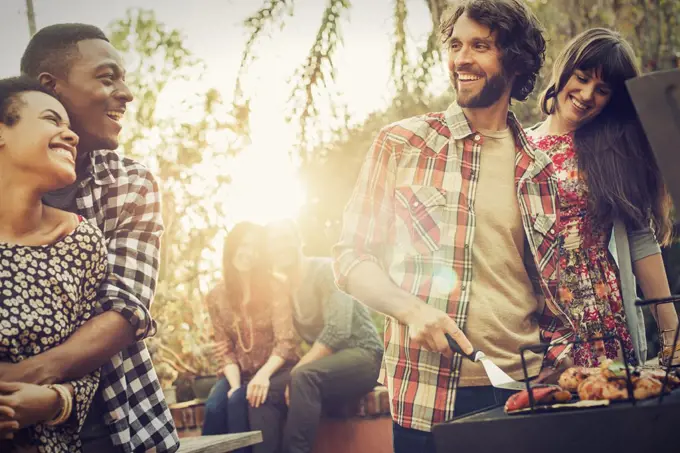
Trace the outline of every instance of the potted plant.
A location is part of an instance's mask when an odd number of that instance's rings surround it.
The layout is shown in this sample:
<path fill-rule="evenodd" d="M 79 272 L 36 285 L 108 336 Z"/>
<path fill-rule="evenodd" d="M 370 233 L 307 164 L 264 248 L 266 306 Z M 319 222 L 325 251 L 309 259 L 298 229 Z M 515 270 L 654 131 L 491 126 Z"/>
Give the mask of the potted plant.
<path fill-rule="evenodd" d="M 179 377 L 190 376 L 191 384 L 195 398 L 205 399 L 216 381 L 219 367 L 213 357 L 214 335 L 212 331 L 212 324 L 202 301 L 188 301 L 173 297 L 171 292 L 159 287 L 154 305 L 152 305 L 152 313 L 158 324 L 157 334 L 147 341 L 157 373 L 161 371 L 164 375 L 166 380 L 174 382 Z M 182 395 L 177 394 L 179 402 L 185 400 Z"/>
<path fill-rule="evenodd" d="M 156 363 L 155 369 L 161 385 L 161 388 L 164 394 L 167 405 L 173 404 L 177 402 L 177 395 L 176 388 L 174 384 L 179 374 L 179 372 L 168 363 L 160 361 Z"/>

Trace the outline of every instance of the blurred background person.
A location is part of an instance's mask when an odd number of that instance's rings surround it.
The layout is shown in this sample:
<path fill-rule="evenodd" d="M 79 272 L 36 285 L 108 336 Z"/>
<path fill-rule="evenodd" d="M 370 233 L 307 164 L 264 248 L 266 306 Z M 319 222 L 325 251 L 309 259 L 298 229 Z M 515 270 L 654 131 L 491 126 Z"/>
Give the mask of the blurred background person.
<path fill-rule="evenodd" d="M 262 432 L 263 442 L 252 447 L 255 453 L 274 453 L 280 451 L 281 425 L 286 412 L 284 393 L 289 377 L 290 369 L 297 359 L 295 335 L 287 289 L 281 280 L 273 276 L 264 258 L 263 248 L 265 229 L 253 223 L 243 222 L 236 225 L 229 233 L 224 243 L 222 280 L 207 296 L 206 302 L 214 328 L 219 358 L 223 363 L 222 376 L 214 386 L 207 400 L 203 435 L 243 432 L 251 430 Z"/>
<path fill-rule="evenodd" d="M 286 221 L 268 224 L 267 242 L 274 273 L 284 278 L 288 285 L 295 328 L 304 341 L 311 346 L 291 372 L 290 386 L 287 392 L 289 411 L 284 433 L 284 452 L 289 453 L 311 452 L 324 407 L 360 397 L 376 387 L 383 351 L 383 347 L 368 309 L 335 286 L 331 258 L 303 256 L 299 231 L 294 223 Z"/>

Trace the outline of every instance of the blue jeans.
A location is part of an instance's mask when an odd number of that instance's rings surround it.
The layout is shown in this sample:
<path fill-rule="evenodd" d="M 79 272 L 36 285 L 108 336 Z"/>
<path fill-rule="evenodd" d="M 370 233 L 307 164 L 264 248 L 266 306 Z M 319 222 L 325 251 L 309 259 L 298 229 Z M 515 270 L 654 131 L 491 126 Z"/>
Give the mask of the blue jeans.
<path fill-rule="evenodd" d="M 508 397 L 516 392 L 508 390 L 498 389 L 491 386 L 481 386 L 479 387 L 461 387 L 457 389 L 454 413 L 454 417 L 459 417 L 480 410 L 504 404 Z M 393 422 L 393 437 L 394 453 L 436 453 L 433 435 L 429 432 L 401 427 L 401 426 Z"/>
<path fill-rule="evenodd" d="M 249 431 L 261 431 L 263 439 L 261 443 L 257 444 L 250 448 L 234 450 L 238 453 L 281 453 L 281 438 L 282 422 L 285 418 L 287 411 L 284 395 L 285 389 L 289 381 L 290 368 L 286 366 L 275 373 L 270 379 L 270 386 L 265 403 L 257 408 L 250 407 L 246 399 L 246 393 L 248 380 L 242 375 L 242 386 L 232 394 L 231 398 L 226 398 L 230 387 L 226 379 L 222 377 L 212 389 L 205 406 L 205 419 L 203 430 L 203 435 L 233 433 Z"/>
<path fill-rule="evenodd" d="M 249 431 L 248 416 L 248 403 L 246 399 L 246 387 L 238 388 L 228 399 L 227 395 L 231 387 L 225 377 L 221 377 L 211 390 L 205 405 L 205 418 L 202 430 L 202 435 L 212 435 L 245 432 Z M 243 448 L 235 451 L 238 453 L 248 453 L 250 449 Z"/>

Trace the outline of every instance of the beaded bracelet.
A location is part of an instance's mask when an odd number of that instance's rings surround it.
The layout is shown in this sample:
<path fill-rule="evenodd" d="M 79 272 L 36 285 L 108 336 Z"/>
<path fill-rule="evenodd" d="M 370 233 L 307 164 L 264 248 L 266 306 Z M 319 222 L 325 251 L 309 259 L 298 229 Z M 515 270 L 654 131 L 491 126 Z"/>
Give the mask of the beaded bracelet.
<path fill-rule="evenodd" d="M 46 387 L 57 392 L 60 398 L 60 411 L 55 418 L 44 423 L 50 426 L 60 425 L 67 421 L 71 415 L 73 404 L 73 400 L 70 392 L 65 386 L 58 384 L 53 384 Z"/>

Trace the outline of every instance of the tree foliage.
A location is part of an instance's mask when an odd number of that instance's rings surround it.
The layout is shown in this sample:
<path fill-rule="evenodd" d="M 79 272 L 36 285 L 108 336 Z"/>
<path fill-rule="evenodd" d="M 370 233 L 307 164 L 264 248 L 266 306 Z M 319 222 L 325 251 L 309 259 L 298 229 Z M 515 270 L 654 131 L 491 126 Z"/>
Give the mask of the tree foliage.
<path fill-rule="evenodd" d="M 338 69 L 333 64 L 333 58 L 342 40 L 342 21 L 352 7 L 349 1 L 327 0 L 327 9 L 320 21 L 319 29 L 308 56 L 291 79 L 291 119 L 298 124 L 303 143 L 296 151 L 304 156 L 302 170 L 310 198 L 301 219 L 307 243 L 311 252 L 326 254 L 336 239 L 344 205 L 348 198 L 362 160 L 379 128 L 393 121 L 428 111 L 441 110 L 453 99 L 450 92 L 433 98 L 427 94 L 433 68 L 440 63 L 445 55 L 440 48 L 438 30 L 440 18 L 447 4 L 447 0 L 424 0 L 433 21 L 427 41 L 416 52 L 410 51 L 417 44 L 408 39 L 407 22 L 410 7 L 422 5 L 420 0 L 392 0 L 390 9 L 385 9 L 385 18 L 392 17 L 394 28 L 392 40 L 391 75 L 394 96 L 392 106 L 385 111 L 372 114 L 362 125 L 335 132 L 335 140 L 307 149 L 305 140 L 317 118 L 318 93 L 330 93 Z M 618 30 L 634 46 L 643 72 L 677 67 L 680 56 L 680 35 L 677 31 L 680 20 L 680 1 L 666 0 L 526 0 L 544 26 L 548 45 L 545 64 L 538 81 L 535 94 L 523 103 L 514 103 L 512 108 L 524 124 L 533 124 L 541 118 L 536 99 L 550 73 L 555 56 L 568 40 L 580 32 L 592 27 L 605 27 Z M 255 44 L 262 38 L 260 30 L 275 23 L 279 25 L 285 24 L 285 14 L 261 14 L 264 9 L 245 21 L 246 27 L 251 33 L 247 52 L 249 59 L 242 62 L 241 72 L 245 71 L 256 54 Z M 290 15 L 295 14 L 292 0 L 266 0 L 264 5 L 273 11 L 285 4 Z"/>
<path fill-rule="evenodd" d="M 123 18 L 110 24 L 109 34 L 112 44 L 122 53 L 127 69 L 126 80 L 136 100 L 129 105 L 121 145 L 122 152 L 143 162 L 150 167 L 159 182 L 163 196 L 162 214 L 166 229 L 162 240 L 161 261 L 157 293 L 151 312 L 159 324 L 158 339 L 152 340 L 166 347 L 165 361 L 175 364 L 184 361 L 185 367 L 198 372 L 210 372 L 212 367 L 201 352 L 210 335 L 207 313 L 202 304 L 201 278 L 210 279 L 220 259 L 205 259 L 212 251 L 213 240 L 221 230 L 222 210 L 220 195 L 230 181 L 227 172 L 215 172 L 214 168 L 227 168 L 229 159 L 239 148 L 243 131 L 237 120 L 222 109 L 219 93 L 211 87 L 195 93 L 205 66 L 184 46 L 184 38 L 179 31 L 168 29 L 158 21 L 151 10 L 130 9 Z M 174 352 L 181 360 L 167 354 L 167 348 Z M 163 353 L 155 348 L 157 358 Z"/>

